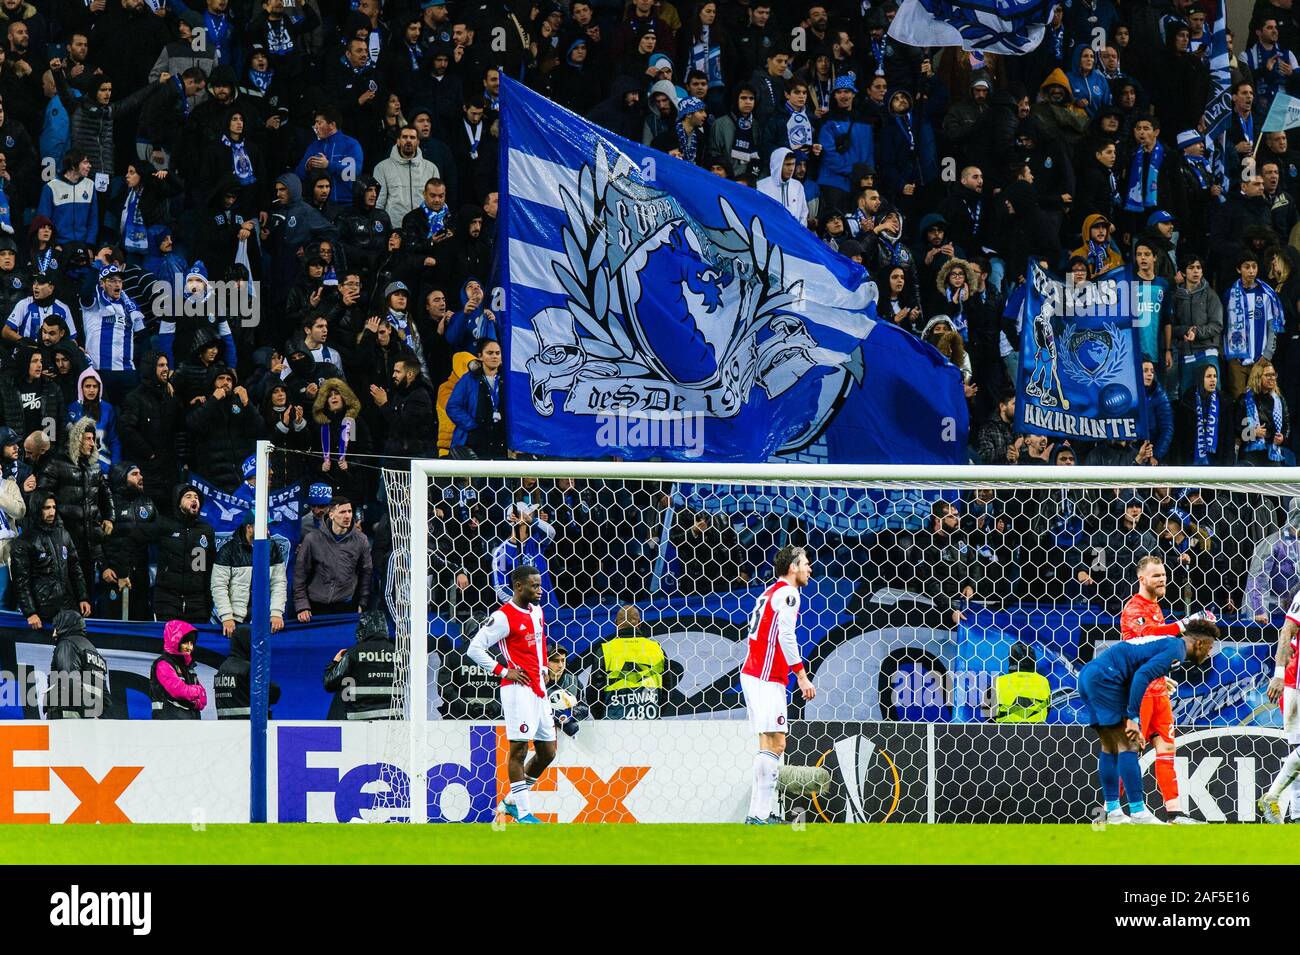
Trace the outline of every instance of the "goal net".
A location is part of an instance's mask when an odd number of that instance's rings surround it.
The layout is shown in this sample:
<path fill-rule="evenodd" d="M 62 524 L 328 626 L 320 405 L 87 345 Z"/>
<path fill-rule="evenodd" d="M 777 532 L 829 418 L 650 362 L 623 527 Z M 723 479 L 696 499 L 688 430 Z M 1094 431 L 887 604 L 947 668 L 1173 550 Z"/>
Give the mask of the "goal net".
<path fill-rule="evenodd" d="M 783 813 L 810 822 L 1085 822 L 1099 802 L 1094 746 L 1075 687 L 1080 667 L 1119 636 L 1119 612 L 1135 591 L 1137 559 L 1156 554 L 1166 566 L 1165 618 L 1209 610 L 1220 618 L 1224 638 L 1208 664 L 1180 669 L 1172 702 L 1179 735 L 1177 769 L 1185 810 L 1198 819 L 1248 821 L 1285 748 L 1279 710 L 1265 696 L 1279 624 L 1300 583 L 1300 478 L 1295 469 L 1017 467 L 937 468 L 440 460 L 384 473 L 393 543 L 387 595 L 397 629 L 401 697 L 408 719 L 386 725 L 374 818 L 489 822 L 508 785 L 496 681 L 465 655 L 476 629 L 510 596 L 508 572 L 521 563 L 541 570 L 548 645 L 563 650 L 550 691 L 561 720 L 557 758 L 533 787 L 533 811 L 552 821 L 738 821 L 746 815 L 755 742 L 738 684 L 757 598 L 773 580 L 773 556 L 786 543 L 806 547 L 815 573 L 802 595 L 797 637 L 817 696 L 790 695 L 788 744 L 778 784 Z M 1148 749 L 1143 758 L 1151 806 L 1160 806 Z"/>

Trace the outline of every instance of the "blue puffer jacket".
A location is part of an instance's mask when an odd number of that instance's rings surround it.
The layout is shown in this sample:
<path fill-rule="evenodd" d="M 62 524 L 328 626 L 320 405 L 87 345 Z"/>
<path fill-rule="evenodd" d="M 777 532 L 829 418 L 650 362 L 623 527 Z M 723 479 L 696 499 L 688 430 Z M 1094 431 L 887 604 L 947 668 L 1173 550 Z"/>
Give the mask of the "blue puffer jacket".
<path fill-rule="evenodd" d="M 1157 461 L 1164 463 L 1172 443 L 1174 430 L 1173 415 L 1170 399 L 1161 384 L 1157 380 L 1147 387 L 1146 420 L 1148 432 L 1148 440 L 1152 443 L 1154 456 Z"/>

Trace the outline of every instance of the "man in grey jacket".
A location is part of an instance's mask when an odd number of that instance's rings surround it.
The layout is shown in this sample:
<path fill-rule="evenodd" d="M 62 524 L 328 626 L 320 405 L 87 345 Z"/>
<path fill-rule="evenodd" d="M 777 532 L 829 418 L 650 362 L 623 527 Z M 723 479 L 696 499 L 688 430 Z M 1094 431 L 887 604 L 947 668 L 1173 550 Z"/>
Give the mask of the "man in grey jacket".
<path fill-rule="evenodd" d="M 1205 280 L 1204 264 L 1199 256 L 1193 255 L 1184 264 L 1185 285 L 1174 290 L 1171 347 L 1177 371 L 1178 395 L 1184 394 L 1196 388 L 1196 371 L 1201 365 L 1208 364 L 1220 368 L 1220 351 L 1224 321 L 1222 301 Z"/>
<path fill-rule="evenodd" d="M 405 126 L 399 132 L 398 139 L 392 150 L 389 158 L 377 163 L 373 175 L 381 187 L 377 205 L 387 213 L 392 223 L 399 224 L 407 213 L 421 203 L 425 184 L 430 178 L 440 178 L 439 166 L 422 156 L 418 132 L 414 126 Z"/>
<path fill-rule="evenodd" d="M 353 508 L 349 499 L 336 495 L 331 501 L 327 526 L 309 533 L 300 544 L 295 563 L 293 586 L 295 611 L 300 622 L 309 622 L 315 614 L 334 614 L 358 612 L 368 604 L 371 582 L 372 564 L 369 542 L 361 532 L 353 527 Z"/>

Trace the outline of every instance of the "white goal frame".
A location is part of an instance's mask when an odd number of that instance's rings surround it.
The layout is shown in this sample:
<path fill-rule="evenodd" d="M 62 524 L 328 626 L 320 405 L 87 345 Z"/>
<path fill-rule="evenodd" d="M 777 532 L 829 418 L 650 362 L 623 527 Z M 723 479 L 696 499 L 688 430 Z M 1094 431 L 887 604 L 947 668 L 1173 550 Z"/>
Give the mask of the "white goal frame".
<path fill-rule="evenodd" d="M 430 478 L 460 477 L 643 480 L 732 484 L 813 483 L 920 488 L 928 490 L 967 489 L 989 486 L 1016 489 L 1068 485 L 1075 488 L 1178 486 L 1252 488 L 1261 493 L 1300 496 L 1300 467 L 1139 467 L 936 465 L 851 465 L 764 463 L 698 463 L 440 459 L 412 460 L 410 470 L 411 541 L 410 545 L 410 583 L 412 590 L 428 578 L 429 566 L 427 523 L 423 516 L 417 526 L 414 515 L 428 515 Z M 428 601 L 411 594 L 409 626 L 408 707 L 410 786 L 410 823 L 427 823 L 427 769 L 423 744 L 428 734 Z"/>

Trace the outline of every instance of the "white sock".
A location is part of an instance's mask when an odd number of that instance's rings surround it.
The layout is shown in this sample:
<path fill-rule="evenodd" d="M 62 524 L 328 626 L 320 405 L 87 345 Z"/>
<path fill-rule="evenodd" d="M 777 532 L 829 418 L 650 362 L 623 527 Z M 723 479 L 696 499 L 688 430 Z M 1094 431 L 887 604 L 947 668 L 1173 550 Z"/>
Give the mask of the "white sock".
<path fill-rule="evenodd" d="M 769 751 L 761 750 L 754 756 L 753 767 L 753 785 L 749 812 L 749 816 L 765 820 L 772 813 L 777 784 L 780 756 Z"/>
<path fill-rule="evenodd" d="M 531 814 L 529 784 L 525 781 L 510 783 L 510 794 L 505 801 L 514 803 L 520 816 L 526 816 Z"/>
<path fill-rule="evenodd" d="M 1267 793 L 1268 797 L 1276 799 L 1291 785 L 1300 773 L 1300 746 L 1290 752 L 1285 759 L 1280 770 L 1274 779 Z"/>

